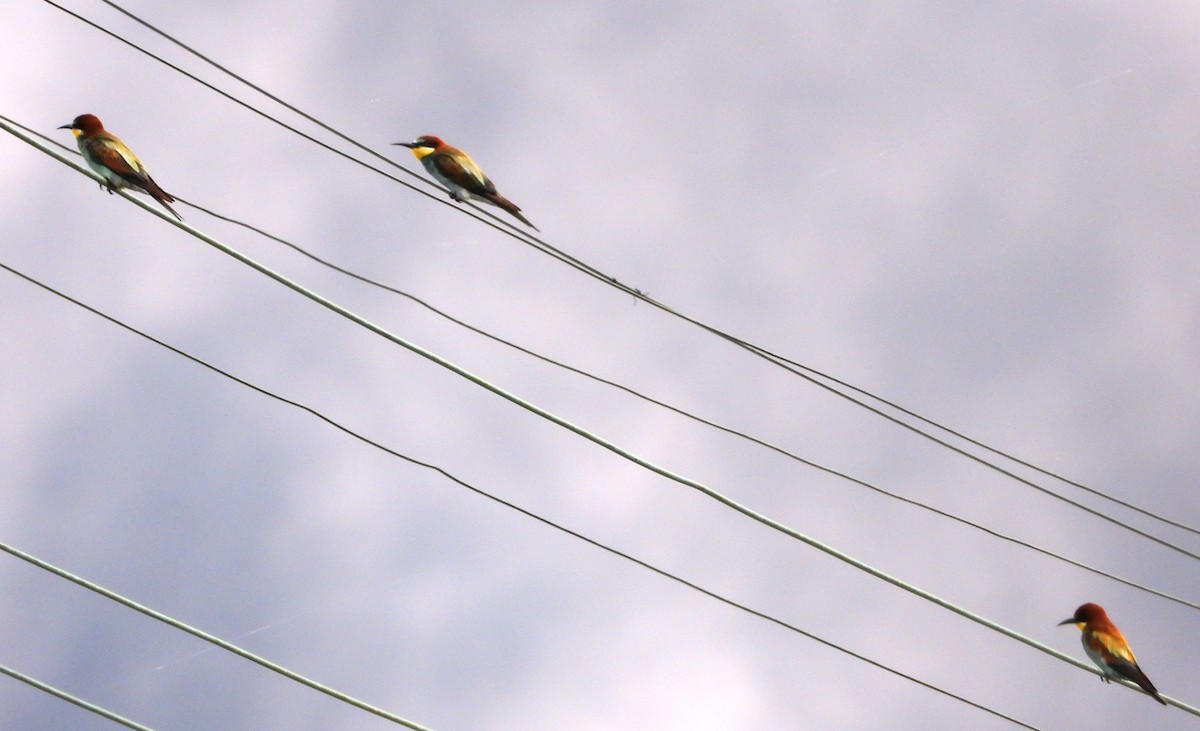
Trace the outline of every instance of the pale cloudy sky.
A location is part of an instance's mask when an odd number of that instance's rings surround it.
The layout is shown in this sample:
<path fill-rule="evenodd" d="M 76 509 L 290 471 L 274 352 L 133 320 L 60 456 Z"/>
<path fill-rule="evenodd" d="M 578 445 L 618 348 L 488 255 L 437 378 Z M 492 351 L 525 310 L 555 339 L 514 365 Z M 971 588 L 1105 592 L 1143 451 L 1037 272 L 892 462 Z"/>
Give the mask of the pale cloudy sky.
<path fill-rule="evenodd" d="M 1200 12 L 1193 3 L 647 3 L 129 2 L 124 7 L 414 172 L 421 168 L 396 142 L 434 133 L 467 150 L 555 246 L 692 317 L 866 389 L 1069 478 L 1190 526 L 1200 526 L 1200 257 L 1196 250 L 1200 180 Z M 1 540 L 324 683 L 434 729 L 1009 729 L 1012 725 L 676 584 L 355 440 L 310 415 L 257 394 L 0 271 Z M 771 616 L 1039 728 L 1195 728 L 1196 719 L 1007 639 L 775 532 L 545 421 L 311 303 L 6 134 L 0 261 L 250 382 L 305 404 L 399 452 L 437 465 L 485 491 Z M 62 123 L 95 112 L 138 153 L 166 191 L 261 228 L 493 333 L 883 488 L 1190 602 L 1200 601 L 1197 560 L 1117 528 L 952 453 L 271 123 L 39 0 L 7 2 L 0 113 L 69 145 Z M 334 273 L 276 243 L 181 205 L 188 222 L 376 323 L 617 444 L 942 597 L 1082 659 L 1077 630 L 1054 626 L 1089 599 L 1107 605 L 1162 693 L 1196 704 L 1198 612 L 890 499 L 484 339 L 396 295 Z M 378 729 L 394 727 L 5 555 L 0 562 L 0 662 L 157 729 Z M 61 0 L 63 5 L 340 149 L 367 156 L 217 72 L 96 0 Z M 110 723 L 10 679 L 0 679 L 0 727 L 110 729 Z M 1195 553 L 1200 539 L 1021 468 L 1019 474 Z"/>

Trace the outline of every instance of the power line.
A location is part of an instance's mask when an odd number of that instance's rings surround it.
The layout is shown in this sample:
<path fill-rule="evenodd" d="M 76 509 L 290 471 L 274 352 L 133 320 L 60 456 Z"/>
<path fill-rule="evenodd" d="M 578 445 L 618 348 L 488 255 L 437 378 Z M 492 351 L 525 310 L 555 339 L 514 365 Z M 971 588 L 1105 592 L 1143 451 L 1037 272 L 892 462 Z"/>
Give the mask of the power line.
<path fill-rule="evenodd" d="M 1031 638 L 884 571 L 750 508 L 704 484 L 651 462 L 517 395 L 502 388 L 435 353 L 403 338 L 294 281 L 184 222 L 176 220 L 138 200 L 139 204 L 192 235 L 280 284 L 389 341 L 406 349 L 484 389 L 645 469 L 694 490 L 758 523 L 818 550 L 868 574 L 1035 649 L 1093 672 L 1098 672 L 1094 668 Z M 74 162 L 10 129 L 14 133 L 65 164 L 90 175 Z M 1172 704 L 1200 716 L 1200 710 L 1172 699 Z"/>
<path fill-rule="evenodd" d="M 1200 536 L 1200 529 L 1158 514 L 1132 503 L 1083 484 L 1054 471 L 1044 468 L 1005 451 L 993 447 L 939 422 L 923 416 L 895 402 L 827 374 L 812 370 L 800 364 L 795 364 L 840 386 L 851 390 L 895 410 L 995 455 L 1043 475 L 1054 479 L 1122 507 L 1171 526 Z"/>
<path fill-rule="evenodd" d="M 128 728 L 140 731 L 154 731 L 149 727 L 138 723 L 90 702 L 6 666 L 0 664 L 0 673 L 6 675 L 56 697 Z"/>
<path fill-rule="evenodd" d="M 249 224 L 192 203 L 188 205 L 213 217 L 249 230 L 292 249 L 303 256 L 343 275 L 405 298 L 445 319 L 470 331 L 541 361 L 624 392 L 644 401 L 709 427 L 753 443 L 809 467 L 898 501 L 959 523 L 992 536 L 1130 587 L 1200 611 L 1200 604 L 1138 583 L 998 531 L 915 499 L 903 496 L 851 475 L 808 459 L 757 437 L 728 427 L 642 393 L 632 388 L 591 373 L 581 368 L 561 362 L 498 336 L 455 317 L 412 294 L 344 268 L 320 257 L 294 243 Z"/>
<path fill-rule="evenodd" d="M 442 188 L 427 178 L 411 171 L 390 158 L 380 153 L 238 74 L 115 3 L 108 0 L 100 0 L 127 17 L 237 81 L 373 157 L 418 179 L 441 192 Z M 484 213 L 490 218 L 505 224 L 505 228 L 493 226 L 499 230 L 591 276 L 635 296 L 643 296 L 641 291 L 623 284 L 614 277 L 605 273 L 551 245 L 538 236 L 516 226 L 469 201 L 463 201 L 474 209 Z M 115 38 L 163 63 L 170 64 L 129 41 L 110 33 Z M 252 107 L 248 108 L 294 132 L 280 121 Z M 446 201 L 435 196 L 428 196 L 448 206 Z M 365 166 L 378 172 L 383 172 L 369 165 Z M 92 25 L 98 29 L 110 32 L 97 25 Z M 181 73 L 192 76 L 176 68 Z M 229 97 L 240 104 L 244 103 Z"/>
<path fill-rule="evenodd" d="M 454 208 L 509 236 L 546 253 L 575 268 L 632 294 L 640 294 L 639 290 L 630 287 L 545 243 L 511 223 L 468 201 L 463 202 L 468 208 L 457 206 L 445 199 L 416 187 L 377 167 L 352 156 L 280 120 L 157 55 L 123 38 L 114 32 L 50 0 L 42 0 L 48 4 L 156 61 L 255 114 L 322 148 L 441 204 Z M 436 189 L 445 191 L 435 184 L 392 160 L 370 150 L 374 157 Z"/>
<path fill-rule="evenodd" d="M 470 206 L 509 227 L 505 229 L 462 208 L 463 212 L 573 267 L 684 321 L 711 333 L 829 392 L 951 451 L 978 463 L 1028 487 L 1083 511 L 1097 518 L 1197 560 L 1200 556 L 1147 532 L 1057 493 L 935 436 L 829 385 L 833 383 L 865 396 L 977 447 L 1075 487 L 1110 502 L 1176 528 L 1200 535 L 1200 530 L 1066 478 L 992 447 L 861 388 L 722 331 L 673 309 L 553 246 L 480 208 Z M 110 0 L 101 1 L 243 84 L 371 155 L 431 185 L 429 181 L 242 77 L 118 5 Z M 59 6 L 51 0 L 43 0 L 48 3 L 263 117 L 320 146 L 444 204 L 448 203 L 324 143 L 240 100 L 93 22 Z"/>
<path fill-rule="evenodd" d="M 762 612 L 727 598 L 625 553 L 562 526 L 473 486 L 437 466 L 414 459 L 390 449 L 359 434 L 311 408 L 274 394 L 217 368 L 168 344 L 143 333 L 0 262 L 0 268 L 65 299 L 103 318 L 259 392 L 308 412 L 351 436 L 414 464 L 434 470 L 451 480 L 481 495 L 588 543 L 736 608 L 759 617 L 927 688 L 1025 728 L 1036 728 L 1002 713 L 921 680 Z M 0 542 L 0 549 L 26 561 L 172 626 L 199 637 L 297 681 L 361 708 L 416 729 L 424 728 L 326 687 L 238 647 L 153 610 Z M 56 152 L 27 139 L 30 143 L 87 176 L 93 173 Z M 271 271 L 212 240 L 216 247 L 264 273 Z M 117 190 L 120 194 L 152 212 L 158 211 L 125 190 Z M 186 224 L 184 228 L 203 240 L 210 239 Z M 1069 656 L 1061 655 L 1067 661 L 1086 667 Z M 7 120 L 0 116 L 0 126 L 7 126 Z M 280 282 L 281 275 L 268 275 Z M 163 217 L 168 221 L 182 223 L 176 219 Z M 310 299 L 320 295 L 310 294 Z"/>
<path fill-rule="evenodd" d="M 0 550 L 66 580 L 147 616 L 257 664 L 282 676 L 325 694 L 347 704 L 415 731 L 433 731 L 427 727 L 365 702 L 306 677 L 229 642 L 141 604 L 135 601 L 4 543 L 0 543 Z M 14 272 L 31 282 L 24 275 Z"/>
<path fill-rule="evenodd" d="M 631 388 L 595 375 L 577 367 L 565 364 L 499 337 L 448 314 L 412 294 L 369 278 L 325 260 L 294 243 L 242 221 L 180 199 L 189 206 L 213 217 L 239 226 L 285 246 L 332 270 L 385 291 L 399 295 L 464 328 L 547 363 L 625 392 L 635 397 L 710 427 L 756 444 L 809 467 L 867 489 L 881 495 L 951 520 L 986 534 L 1127 586 L 1190 608 L 1200 610 L 1200 604 L 1136 582 L 1009 535 L 914 499 L 900 495 L 861 479 L 802 457 L 769 442 L 711 421 L 680 408 L 645 395 Z M 65 146 L 39 133 L 0 115 L 0 121 L 6 122 L 61 148 L 72 152 Z"/>
<path fill-rule="evenodd" d="M 1168 522 L 1172 525 L 1176 525 L 1178 527 L 1182 527 L 1188 529 L 1190 529 L 1190 531 L 1194 531 L 1194 529 L 1183 526 L 1179 524 L 1181 523 L 1171 523 L 1172 522 L 1170 521 L 1165 521 L 1166 520 L 1164 519 L 1160 519 L 1158 520 L 1163 520 L 1166 522 Z M 936 423 L 932 423 L 932 421 L 923 418 L 913 414 L 915 418 L 921 419 L 927 423 L 936 425 Z M 997 451 L 990 448 L 986 447 L 986 445 L 983 445 L 983 448 L 988 449 L 992 451 L 997 454 L 1004 454 L 1002 453 L 997 453 Z M 1108 496 L 1104 496 L 1102 492 L 1097 494 L 1099 495 L 1106 498 L 1107 499 L 1116 499 L 1114 498 L 1109 498 Z M 858 392 L 866 394 L 865 391 L 859 390 L 861 389 L 855 389 L 860 391 Z M 951 432 L 949 433 L 954 433 L 955 437 L 960 435 L 956 435 L 956 432 Z M 1045 474 L 1053 474 L 1043 471 L 1041 471 Z M 797 363 L 798 367 L 806 367 L 804 366 L 799 366 Z M 1147 512 L 1147 515 L 1154 515 L 1152 514 L 1148 514 Z M 884 401 L 884 403 L 889 403 L 885 401 Z M 1115 501 L 1119 503 L 1121 502 L 1119 501 Z M 793 361 L 789 361 L 787 362 L 791 362 Z M 853 388 L 855 387 L 851 387 L 849 388 Z M 893 406 L 895 405 L 891 405 L 889 406 Z M 895 408 L 899 408 L 901 407 L 897 407 Z M 1075 483 L 1071 483 L 1069 484 L 1073 484 Z M 1155 516 L 1153 517 L 1157 517 L 1159 516 Z M 842 382 L 837 382 L 840 383 Z M 874 397 L 876 396 L 871 396 Z M 1120 503 L 1123 504 L 1125 503 Z"/>
<path fill-rule="evenodd" d="M 560 524 L 471 484 L 437 465 L 414 458 L 376 441 L 305 404 L 280 395 L 246 380 L 132 326 L 1 262 L 0 268 L 62 299 L 227 379 L 271 399 L 307 413 L 358 441 L 384 453 L 419 467 L 431 470 L 448 480 L 482 497 L 553 529 L 729 606 L 812 640 L 891 674 L 1025 728 L 1036 728 L 1023 722 L 861 654 L 783 620 L 705 588 L 693 582 Z M 0 548 L 34 564 L 75 582 L 71 575 L 44 562 L 0 544 Z M 98 593 L 132 607 L 132 602 L 103 588 Z"/>

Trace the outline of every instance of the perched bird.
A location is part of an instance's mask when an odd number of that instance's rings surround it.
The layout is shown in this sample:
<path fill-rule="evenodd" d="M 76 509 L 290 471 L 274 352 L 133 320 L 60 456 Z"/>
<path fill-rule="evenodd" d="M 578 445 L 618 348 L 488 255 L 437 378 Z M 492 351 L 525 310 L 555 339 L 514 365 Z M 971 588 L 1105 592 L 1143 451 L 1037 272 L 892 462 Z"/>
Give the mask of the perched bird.
<path fill-rule="evenodd" d="M 1167 705 L 1154 686 L 1139 667 L 1133 653 L 1121 632 L 1110 620 L 1102 607 L 1094 603 L 1087 603 L 1080 606 L 1072 617 L 1060 622 L 1059 626 L 1073 624 L 1082 630 L 1082 643 L 1088 656 L 1104 673 L 1102 680 L 1107 682 L 1114 677 L 1132 681 L 1161 703 Z"/>
<path fill-rule="evenodd" d="M 145 167 L 132 151 L 118 138 L 105 130 L 100 120 L 92 114 L 84 114 L 75 118 L 72 123 L 58 128 L 69 129 L 75 137 L 81 153 L 89 167 L 105 179 L 105 186 L 111 194 L 115 189 L 130 188 L 150 195 L 180 221 L 184 219 L 168 204 L 176 200 L 160 188 L 149 175 Z"/>
<path fill-rule="evenodd" d="M 452 199 L 460 202 L 469 199 L 486 201 L 503 209 L 534 230 L 539 230 L 520 213 L 520 208 L 498 193 L 496 188 L 479 167 L 466 153 L 446 143 L 438 137 L 426 135 L 418 138 L 412 142 L 400 142 L 392 144 L 410 148 L 414 155 L 434 178 L 448 188 Z"/>

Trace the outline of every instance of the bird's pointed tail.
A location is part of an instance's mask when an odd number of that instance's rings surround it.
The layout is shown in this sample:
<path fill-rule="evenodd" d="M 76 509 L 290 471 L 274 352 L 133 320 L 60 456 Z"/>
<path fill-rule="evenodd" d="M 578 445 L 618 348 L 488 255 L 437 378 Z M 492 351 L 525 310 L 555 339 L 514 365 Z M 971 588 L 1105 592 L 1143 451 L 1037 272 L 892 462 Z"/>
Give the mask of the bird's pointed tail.
<path fill-rule="evenodd" d="M 486 197 L 486 199 L 506 211 L 526 225 L 540 233 L 540 230 L 521 214 L 521 209 L 509 200 L 498 193 L 492 193 Z"/>
<path fill-rule="evenodd" d="M 164 208 L 177 218 L 178 220 L 183 221 L 183 217 L 174 210 L 169 204 L 176 201 L 172 196 L 163 190 L 151 179 L 147 176 L 146 181 L 146 185 L 143 186 L 145 191 L 152 197 Z"/>
<path fill-rule="evenodd" d="M 1118 669 L 1119 674 L 1123 675 L 1143 689 L 1146 693 L 1163 705 L 1169 705 L 1159 694 L 1156 688 L 1146 675 L 1140 669 L 1136 664 L 1132 664 L 1127 667 L 1122 667 Z"/>

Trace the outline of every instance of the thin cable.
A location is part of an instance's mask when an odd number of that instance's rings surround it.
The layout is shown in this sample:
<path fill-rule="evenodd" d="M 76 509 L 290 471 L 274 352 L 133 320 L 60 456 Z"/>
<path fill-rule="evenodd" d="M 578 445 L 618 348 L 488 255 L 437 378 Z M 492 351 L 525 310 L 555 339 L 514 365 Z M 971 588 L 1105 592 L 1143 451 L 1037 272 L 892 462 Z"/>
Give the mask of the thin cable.
<path fill-rule="evenodd" d="M 1071 506 L 1105 522 L 1151 541 L 1190 558 L 1200 560 L 1200 555 L 1104 513 L 1058 493 L 920 429 L 896 417 L 836 389 L 803 371 L 819 373 L 820 377 L 842 385 L 841 381 L 831 376 L 818 372 L 758 346 L 738 341 L 739 346 L 749 349 L 815 385 L 895 424 L 900 427 L 1049 497 Z M 1183 524 L 1172 521 L 1145 510 L 1138 509 L 1138 512 L 1173 526 L 1185 528 L 1190 531 L 1196 531 Z M 736 339 L 695 320 L 699 327 L 732 341 Z M 1096 490 L 1090 491 L 1116 504 L 1127 505 L 1122 501 L 1108 496 Z M 882 403 L 890 403 L 878 397 L 871 396 Z M 691 320 L 685 315 L 678 316 Z"/>
<path fill-rule="evenodd" d="M 665 312 L 701 328 L 826 390 L 954 452 L 973 460 L 1040 492 L 1078 508 L 1096 517 L 1200 561 L 1200 555 L 1190 552 L 1034 483 L 883 412 L 816 379 L 823 378 L 895 408 L 937 428 L 1020 464 L 1026 463 L 1004 452 L 976 442 L 932 420 L 917 415 L 865 390 L 714 328 L 677 311 L 534 236 L 472 204 L 472 208 L 507 226 L 503 228 L 487 221 L 493 227 L 544 252 L 561 261 Z M 101 1 L 243 84 L 373 156 L 431 185 L 429 181 L 242 77 L 109 0 Z M 446 201 L 420 190 L 305 134 L 215 87 L 114 33 L 48 0 L 43 0 L 50 4 L 256 113 L 316 144 L 447 205 Z M 1170 519 L 1099 491 L 1039 469 L 1043 473 L 1097 496 L 1164 523 L 1200 535 L 1200 530 Z M 463 211 L 481 220 L 479 216 Z"/>
<path fill-rule="evenodd" d="M 658 308 L 712 333 L 779 366 L 790 365 L 805 372 L 785 369 L 849 401 L 938 444 L 1057 499 L 1079 508 L 1101 519 L 1172 548 L 1172 544 L 1051 491 L 952 445 L 812 378 L 823 378 L 875 400 L 974 445 L 1118 505 L 1171 526 L 1200 535 L 1200 529 L 1189 526 L 1038 467 L 1005 452 L 991 447 L 863 389 L 812 368 L 783 357 L 686 316 L 631 287 L 552 246 L 541 239 L 516 228 L 506 221 L 501 221 L 512 229 L 503 231 L 528 243 L 562 261 Z M 362 150 L 411 175 L 416 174 L 237 74 L 109 0 L 101 1 L 243 84 Z M 244 106 L 313 142 L 393 179 L 390 175 L 340 152 L 211 86 L 175 66 L 85 19 L 80 19 Z M 471 205 L 493 219 L 500 220 L 489 212 Z M 1185 555 L 1200 559 L 1199 555 L 1182 550 Z M 442 203 L 446 201 L 430 196 Z"/>
<path fill-rule="evenodd" d="M 292 249 L 303 256 L 343 275 L 404 298 L 451 322 L 479 335 L 548 364 L 619 390 L 639 399 L 714 429 L 748 441 L 806 466 L 873 491 L 881 495 L 954 521 L 989 535 L 1116 582 L 1195 610 L 1200 610 L 1200 604 L 1133 581 L 990 528 L 909 497 L 903 496 L 851 475 L 810 460 L 760 438 L 728 427 L 642 393 L 632 388 L 546 356 L 500 337 L 446 313 L 414 295 L 387 284 L 379 282 L 328 261 L 287 240 L 246 223 L 194 204 L 188 205 L 213 217 L 249 230 Z"/>
<path fill-rule="evenodd" d="M 390 456 L 432 471 L 474 493 L 551 528 L 739 610 L 765 620 L 900 677 L 1026 728 L 1031 728 L 1027 724 L 909 675 L 768 614 L 733 600 L 555 522 L 471 484 L 438 466 L 401 453 L 352 429 L 307 405 L 280 395 L 239 377 L 109 315 L 1 262 L 0 268 L 107 321 L 259 394 L 307 413 L 347 435 Z M 1090 672 L 1100 674 L 1094 667 L 1070 657 L 1053 653 L 1058 657 Z M 1136 691 L 1136 685 L 1126 684 Z"/>
<path fill-rule="evenodd" d="M 48 4 L 101 32 L 119 41 L 244 108 L 276 124 L 310 142 L 324 149 L 383 176 L 437 202 L 454 207 L 452 203 L 366 163 L 326 143 L 321 141 L 235 97 L 159 56 L 139 47 L 109 30 L 51 0 L 42 0 Z M 504 227 L 490 221 L 471 211 L 463 211 L 491 227 L 505 231 Z M 415 173 L 393 162 L 393 166 L 424 182 L 428 182 Z M 504 220 L 487 214 L 500 224 L 509 225 Z"/>
<path fill-rule="evenodd" d="M 0 262 L 1 268 L 105 319 L 260 393 L 303 410 L 355 438 L 406 461 L 435 471 L 454 482 L 480 495 L 519 512 L 542 523 L 736 608 L 759 617 L 927 688 L 1025 728 L 1035 727 L 895 669 L 764 613 L 734 601 L 551 521 L 467 483 L 438 466 L 409 457 L 357 433 L 308 406 L 277 395 L 215 367 L 185 352 L 125 324 Z M 182 630 L 315 689 L 351 704 L 414 729 L 425 728 L 315 682 L 238 647 L 153 610 L 0 542 L 0 549 L 160 621 Z M 46 148 L 47 153 L 86 174 L 91 172 Z M 120 189 L 119 193 L 157 214 L 156 209 Z M 0 116 L 0 127 L 8 122 Z M 163 215 L 164 220 L 178 221 Z"/>
<path fill-rule="evenodd" d="M 339 431 L 372 448 L 416 466 L 430 470 L 473 493 L 578 540 L 736 609 L 764 620 L 899 677 L 1025 728 L 1034 728 L 1025 723 L 884 664 L 798 627 L 783 620 L 719 594 L 672 573 L 546 518 L 463 480 L 439 466 L 414 458 L 376 441 L 307 405 L 280 395 L 239 377 L 181 349 L 144 332 L 1 262 L 0 268 L 58 297 L 220 376 L 268 398 L 307 413 Z"/>
<path fill-rule="evenodd" d="M 77 706 L 81 708 L 131 729 L 139 731 L 154 731 L 149 727 L 138 723 L 90 702 L 8 667 L 0 664 L 0 672 L 17 680 Z"/>
<path fill-rule="evenodd" d="M 869 398 L 986 451 L 1041 474 L 1113 503 L 1129 510 L 1179 529 L 1195 534 L 1200 535 L 1200 529 L 1155 513 L 1139 506 L 1088 486 L 1056 472 L 1039 466 L 1010 453 L 993 447 L 939 422 L 923 416 L 897 403 L 840 379 L 811 369 L 800 364 L 795 364 L 814 374 Z"/>
<path fill-rule="evenodd" d="M 246 223 L 192 203 L 186 204 L 217 219 L 237 225 L 290 248 L 304 256 L 332 270 L 385 291 L 399 295 L 464 328 L 547 363 L 625 392 L 635 397 L 720 431 L 742 438 L 807 466 L 873 491 L 881 495 L 949 519 L 989 535 L 1124 585 L 1190 608 L 1200 610 L 1200 604 L 1130 580 L 958 516 L 917 500 L 900 495 L 858 478 L 802 457 L 769 442 L 709 420 L 667 403 L 660 401 L 619 383 L 608 380 L 571 365 L 565 364 L 506 340 L 449 315 L 414 295 L 336 265 L 287 240 Z M 41 134 L 0 115 L 0 122 L 6 122 L 61 148 L 70 151 L 67 147 Z"/>
<path fill-rule="evenodd" d="M 435 183 L 399 164 L 393 159 L 382 154 L 245 78 L 110 0 L 100 0 L 112 8 L 166 40 L 237 81 L 360 150 L 390 166 L 398 168 L 440 191 L 447 192 Z M 632 294 L 640 294 L 640 290 L 622 284 L 618 280 L 563 252 L 536 236 L 470 201 L 463 201 L 476 210 L 485 213 L 488 217 L 501 222 L 507 227 L 504 232 L 580 270 Z M 142 50 L 134 44 L 124 41 L 133 47 Z"/>
<path fill-rule="evenodd" d="M 144 615 L 182 631 L 257 664 L 269 670 L 357 708 L 415 731 L 431 731 L 431 729 L 343 693 L 286 668 L 229 642 L 141 604 L 135 601 L 4 543 L 0 543 L 0 550 L 113 601 L 119 603 Z"/>
<path fill-rule="evenodd" d="M 704 484 L 649 461 L 485 379 L 441 356 L 401 337 L 264 265 L 184 222 L 172 218 L 145 203 L 144 207 L 213 247 L 284 286 L 385 339 L 410 351 L 476 385 L 647 470 L 698 492 L 758 523 L 818 550 L 868 574 L 1035 649 L 1083 667 L 1087 665 L 1042 643 L 873 566 L 748 507 Z M 15 134 L 79 172 L 86 172 L 74 162 L 10 129 Z M 1200 710 L 1172 701 L 1176 705 L 1200 716 Z"/>
<path fill-rule="evenodd" d="M 626 291 L 630 294 L 640 294 L 640 290 L 624 285 L 617 280 L 561 252 L 506 220 L 468 201 L 462 202 L 469 207 L 456 206 L 445 198 L 428 192 L 402 180 L 387 172 L 315 138 L 222 90 L 161 57 L 123 38 L 117 34 L 51 0 L 42 1 L 156 61 L 253 113 L 320 147 L 437 202 L 457 210 L 519 241 L 540 250 L 581 271 Z M 372 155 L 437 190 L 449 193 L 443 188 L 392 160 L 372 151 Z"/>

